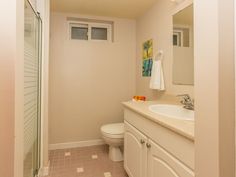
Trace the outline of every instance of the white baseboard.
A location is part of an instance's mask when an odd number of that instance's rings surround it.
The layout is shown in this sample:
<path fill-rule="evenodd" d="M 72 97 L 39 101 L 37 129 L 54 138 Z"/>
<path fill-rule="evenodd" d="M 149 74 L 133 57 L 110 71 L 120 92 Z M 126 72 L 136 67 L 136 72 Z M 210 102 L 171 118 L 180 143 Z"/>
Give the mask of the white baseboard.
<path fill-rule="evenodd" d="M 49 150 L 64 149 L 70 148 L 85 147 L 90 146 L 101 145 L 105 144 L 104 140 L 100 139 L 98 139 L 94 140 L 83 141 L 75 142 L 69 142 L 65 143 L 51 144 L 49 146 Z"/>

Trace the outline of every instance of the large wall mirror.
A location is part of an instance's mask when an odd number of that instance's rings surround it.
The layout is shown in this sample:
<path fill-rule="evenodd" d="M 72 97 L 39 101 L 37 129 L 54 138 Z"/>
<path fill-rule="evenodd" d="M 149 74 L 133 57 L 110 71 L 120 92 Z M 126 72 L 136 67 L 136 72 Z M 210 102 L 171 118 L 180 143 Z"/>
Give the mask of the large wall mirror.
<path fill-rule="evenodd" d="M 193 24 L 194 26 L 193 17 L 193 5 L 190 5 L 177 13 L 173 15 L 173 84 L 180 85 L 193 85 L 194 83 L 194 53 L 193 47 L 194 41 L 194 37 Z"/>

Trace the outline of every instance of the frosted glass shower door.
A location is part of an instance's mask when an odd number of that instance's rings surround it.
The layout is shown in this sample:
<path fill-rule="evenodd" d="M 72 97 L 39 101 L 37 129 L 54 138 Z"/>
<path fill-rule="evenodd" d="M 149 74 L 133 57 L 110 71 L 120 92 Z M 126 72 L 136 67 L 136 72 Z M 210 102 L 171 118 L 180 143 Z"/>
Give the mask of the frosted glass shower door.
<path fill-rule="evenodd" d="M 33 177 L 37 175 L 40 167 L 40 113 L 41 107 L 40 109 L 41 102 L 40 97 L 41 97 L 40 93 L 41 81 L 40 83 L 41 67 L 41 20 L 37 13 L 34 10 L 29 2 L 25 0 L 24 31 L 24 177 Z"/>

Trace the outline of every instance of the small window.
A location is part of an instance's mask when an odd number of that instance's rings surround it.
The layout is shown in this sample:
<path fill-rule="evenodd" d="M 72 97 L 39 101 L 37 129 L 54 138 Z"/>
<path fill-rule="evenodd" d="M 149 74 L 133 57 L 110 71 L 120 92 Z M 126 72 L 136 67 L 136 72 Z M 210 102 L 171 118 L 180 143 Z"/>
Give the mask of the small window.
<path fill-rule="evenodd" d="M 71 26 L 71 39 L 86 40 L 88 40 L 88 25 L 75 25 Z"/>
<path fill-rule="evenodd" d="M 173 45 L 176 46 L 180 46 L 178 47 L 182 46 L 182 32 L 180 31 L 174 31 L 173 34 Z"/>
<path fill-rule="evenodd" d="M 108 35 L 108 31 L 107 28 L 92 27 L 92 29 L 91 38 L 97 40 L 107 40 L 108 38 L 107 33 Z"/>
<path fill-rule="evenodd" d="M 112 30 L 111 24 L 90 23 L 81 22 L 71 22 L 69 23 L 70 29 L 70 39 L 74 40 L 78 40 L 97 41 L 111 41 L 112 37 L 110 36 L 112 35 L 111 28 Z"/>
<path fill-rule="evenodd" d="M 183 47 L 190 47 L 190 29 L 186 27 L 177 27 L 179 28 L 174 28 L 173 35 L 173 44 L 174 46 Z"/>

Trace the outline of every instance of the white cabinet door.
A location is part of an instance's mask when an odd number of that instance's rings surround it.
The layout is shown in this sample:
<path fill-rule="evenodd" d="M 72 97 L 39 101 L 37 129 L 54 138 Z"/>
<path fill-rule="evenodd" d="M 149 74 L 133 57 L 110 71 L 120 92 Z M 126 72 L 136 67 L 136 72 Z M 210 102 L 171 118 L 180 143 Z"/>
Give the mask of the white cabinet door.
<path fill-rule="evenodd" d="M 147 145 L 148 151 L 148 159 L 147 161 L 148 165 L 147 169 L 148 177 L 194 177 L 194 174 L 192 170 L 191 170 L 181 162 L 166 151 L 161 147 L 152 141 L 150 140 L 149 139 Z"/>
<path fill-rule="evenodd" d="M 124 165 L 125 169 L 129 176 L 130 177 L 146 177 L 147 155 L 147 149 L 146 147 L 147 137 L 142 134 L 142 133 L 132 126 L 129 123 L 125 122 L 125 126 L 124 145 Z"/>

